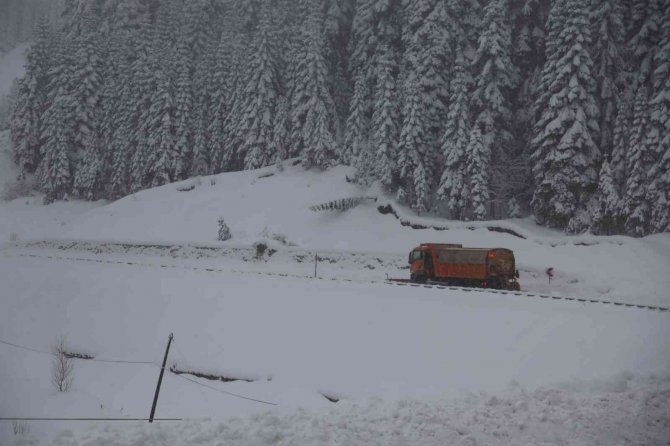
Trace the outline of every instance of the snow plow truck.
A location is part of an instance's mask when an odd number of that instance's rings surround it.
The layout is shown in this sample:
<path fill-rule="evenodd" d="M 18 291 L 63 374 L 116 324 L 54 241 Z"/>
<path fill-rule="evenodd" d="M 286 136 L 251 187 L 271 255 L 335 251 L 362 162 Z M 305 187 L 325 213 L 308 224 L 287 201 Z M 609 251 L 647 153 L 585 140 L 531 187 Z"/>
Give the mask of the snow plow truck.
<path fill-rule="evenodd" d="M 436 283 L 455 286 L 476 287 L 512 290 L 521 290 L 518 280 L 519 274 L 515 266 L 515 259 L 512 251 L 504 248 L 485 249 L 481 248 L 465 248 L 459 244 L 448 244 L 426 243 L 413 249 L 409 254 L 410 274 L 410 281 L 417 283 Z"/>

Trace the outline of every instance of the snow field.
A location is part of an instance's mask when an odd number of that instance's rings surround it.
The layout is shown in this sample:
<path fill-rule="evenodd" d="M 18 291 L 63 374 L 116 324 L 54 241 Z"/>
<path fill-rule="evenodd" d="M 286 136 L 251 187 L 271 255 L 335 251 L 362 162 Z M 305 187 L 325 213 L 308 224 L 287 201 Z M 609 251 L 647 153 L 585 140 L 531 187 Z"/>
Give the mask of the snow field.
<path fill-rule="evenodd" d="M 469 392 L 504 392 L 513 381 L 528 391 L 561 381 L 600 380 L 628 372 L 640 377 L 652 373 L 667 376 L 670 366 L 670 321 L 667 314 L 555 301 L 530 301 L 520 297 L 354 283 L 197 272 L 176 269 L 90 264 L 2 256 L 0 260 L 0 281 L 3 285 L 0 338 L 46 351 L 57 335 L 65 333 L 72 350 L 95 354 L 98 359 L 124 359 L 160 362 L 170 331 L 176 335 L 169 363 L 197 371 L 258 378 L 254 383 L 198 381 L 216 388 L 280 404 L 275 408 L 221 394 L 166 373 L 156 416 L 224 419 L 272 410 L 271 414 L 241 422 L 251 437 L 265 424 L 281 438 L 296 438 L 300 431 L 282 430 L 299 407 L 320 410 L 331 406 L 322 394 L 344 398 L 350 405 L 378 397 L 389 403 L 411 399 L 425 400 L 416 406 L 440 404 Z M 158 370 L 156 366 L 76 361 L 74 389 L 66 394 L 55 394 L 49 382 L 48 356 L 1 346 L 0 416 L 148 416 Z M 80 444 L 138 444 L 138 438 L 184 439 L 188 424 L 166 430 L 100 431 Z M 47 445 L 61 428 L 82 430 L 82 424 L 32 424 L 32 433 Z M 304 435 L 317 435 L 324 420 L 317 412 L 305 415 L 315 427 Z M 347 432 L 344 426 L 334 428 L 339 436 L 364 439 L 364 427 Z M 376 409 L 366 415 L 342 409 L 341 417 L 376 417 Z M 1 444 L 11 439 L 9 423 L 2 423 Z M 271 444 L 277 441 L 261 436 L 258 444 Z M 380 422 L 388 428 L 399 421 L 392 419 Z M 582 411 L 573 403 L 566 410 Z"/>
<path fill-rule="evenodd" d="M 670 421 L 667 410 L 670 399 L 667 381 L 652 379 L 639 384 L 624 375 L 616 379 L 624 386 L 597 393 L 578 393 L 561 389 L 541 389 L 530 393 L 517 386 L 510 386 L 503 396 L 473 394 L 456 402 L 439 400 L 435 401 L 404 400 L 391 403 L 375 400 L 364 403 L 343 402 L 334 407 L 315 411 L 299 410 L 289 415 L 276 415 L 268 412 L 243 419 L 231 419 L 224 423 L 208 420 L 191 420 L 179 423 L 158 423 L 154 426 L 135 424 L 130 426 L 91 430 L 83 433 L 63 432 L 54 444 L 58 445 L 113 444 L 118 446 L 148 444 L 168 444 L 227 445 L 238 446 L 276 444 L 281 445 L 398 445 L 419 444 L 427 446 L 440 445 L 579 445 L 600 444 L 665 445 Z"/>

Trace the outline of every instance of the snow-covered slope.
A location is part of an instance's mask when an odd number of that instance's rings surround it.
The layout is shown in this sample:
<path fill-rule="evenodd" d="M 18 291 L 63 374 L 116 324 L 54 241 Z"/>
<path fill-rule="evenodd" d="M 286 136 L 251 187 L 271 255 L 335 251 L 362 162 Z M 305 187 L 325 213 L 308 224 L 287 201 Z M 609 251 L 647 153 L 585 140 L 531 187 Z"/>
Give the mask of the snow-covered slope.
<path fill-rule="evenodd" d="M 16 202 L 0 205 L 0 231 L 22 231 L 22 242 L 0 245 L 0 340 L 47 352 L 58 335 L 65 335 L 71 351 L 93 355 L 99 360 L 126 360 L 147 362 L 136 364 L 76 360 L 73 391 L 57 394 L 50 383 L 50 355 L 0 344 L 0 416 L 147 417 L 168 333 L 176 334 L 168 363 L 179 370 L 252 381 L 221 382 L 167 372 L 156 416 L 197 418 L 183 424 L 150 426 L 121 424 L 115 429 L 78 422 L 29 423 L 32 437 L 41 444 L 76 445 L 107 444 L 443 444 L 446 438 L 453 444 L 616 444 L 631 438 L 633 444 L 659 444 L 670 435 L 668 412 L 670 385 L 670 312 L 487 293 L 391 286 L 380 282 L 387 273 L 407 276 L 404 261 L 410 249 L 421 241 L 456 242 L 471 246 L 503 246 L 516 251 L 523 289 L 668 305 L 670 241 L 667 233 L 639 240 L 623 237 L 566 237 L 523 220 L 470 224 L 414 215 L 374 190 L 362 190 L 345 180 L 349 170 L 339 167 L 324 173 L 291 167 L 217 175 L 141 192 L 110 204 L 62 203 L 50 206 Z M 371 195 L 379 197 L 345 212 L 312 212 L 308 207 L 334 199 Z M 278 252 L 260 259 L 248 255 L 250 245 L 262 240 Z M 229 242 L 216 242 L 218 216 L 223 216 L 234 234 Z M 30 440 L 13 435 L 10 423 L 0 423 L 0 444 Z M 324 253 L 319 275 L 329 280 L 311 279 L 313 252 Z M 550 286 L 543 272 L 552 265 L 557 273 Z M 392 205 L 396 215 L 379 213 L 378 206 Z M 278 404 L 272 407 L 240 396 Z M 30 208 L 34 228 L 26 217 Z M 327 398 L 343 400 L 334 405 Z"/>
<path fill-rule="evenodd" d="M 510 404 L 521 404 L 518 415 L 509 414 L 508 423 L 500 428 L 513 435 L 499 444 L 514 444 L 526 435 L 515 423 L 528 423 L 538 441 L 547 420 L 535 417 L 527 405 L 543 407 L 547 415 L 560 415 L 568 424 L 585 416 L 571 391 L 556 394 L 525 396 L 539 387 L 586 381 L 585 388 L 598 396 L 586 397 L 596 423 L 594 430 L 602 434 L 610 429 L 608 411 L 627 412 L 625 392 L 636 402 L 649 393 L 667 405 L 668 380 L 655 385 L 650 374 L 667 378 L 670 368 L 670 315 L 662 312 L 506 296 L 383 285 L 208 272 L 122 264 L 113 265 L 17 257 L 11 250 L 0 257 L 0 283 L 4 284 L 0 321 L 0 339 L 47 352 L 58 335 L 66 334 L 70 351 L 90 354 L 101 360 L 147 361 L 151 364 L 106 363 L 81 360 L 75 363 L 73 390 L 61 395 L 50 384 L 50 356 L 5 345 L 0 345 L 0 416 L 63 417 L 147 417 L 168 333 L 176 335 L 168 362 L 181 370 L 252 380 L 226 383 L 167 373 L 156 416 L 221 419 L 271 411 L 272 416 L 250 419 L 239 435 L 255 437 L 260 429 L 268 428 L 275 434 L 251 444 L 292 444 L 305 426 L 274 418 L 303 408 L 318 411 L 310 417 L 316 431 L 328 436 L 331 429 L 356 438 L 357 432 L 339 424 L 329 429 L 328 413 L 318 414 L 332 404 L 325 398 L 344 398 L 344 405 L 334 407 L 342 424 L 351 416 L 352 429 L 364 420 L 379 417 L 381 430 L 402 429 L 402 422 L 375 405 L 367 415 L 350 405 L 380 397 L 385 405 L 416 398 L 428 405 L 406 406 L 408 427 L 420 445 L 438 441 L 409 421 L 434 407 L 438 416 L 448 425 L 449 412 L 439 408 L 454 404 L 468 392 L 504 393 L 510 385 L 520 390 Z M 147 433 L 128 435 L 123 424 L 116 433 L 98 432 L 89 437 L 78 432 L 73 444 L 141 444 Z M 32 433 L 45 444 L 62 428 L 81 430 L 85 423 L 30 423 Z M 494 426 L 473 422 L 483 408 L 477 403 L 467 409 L 463 428 L 476 437 L 487 438 Z M 193 428 L 181 427 L 166 440 L 162 431 L 151 430 L 152 444 L 183 444 L 195 442 L 189 435 Z M 607 435 L 643 435 L 656 412 L 647 412 L 631 434 L 627 423 Z M 569 437 L 546 432 L 546 444 L 560 444 Z M 11 437 L 10 425 L 0 423 L 0 444 Z M 270 406 L 219 392 L 227 392 L 277 404 Z M 492 417 L 507 418 L 504 408 L 491 407 Z M 597 405 L 598 397 L 620 401 L 613 406 Z M 586 441 L 594 431 L 584 430 L 576 438 Z M 642 389 L 633 390 L 631 381 L 646 381 Z M 216 444 L 215 433 L 208 433 L 206 444 Z M 565 404 L 558 414 L 548 407 L 554 404 Z M 363 436 L 355 444 L 367 444 Z M 323 444 L 337 444 L 324 438 Z M 282 437 L 295 439 L 282 443 Z"/>
<path fill-rule="evenodd" d="M 559 232 L 538 227 L 527 219 L 478 223 L 455 222 L 417 215 L 384 197 L 377 189 L 363 190 L 345 180 L 350 170 L 340 167 L 325 172 L 305 171 L 299 167 L 289 167 L 282 173 L 272 167 L 256 171 L 225 174 L 193 180 L 144 191 L 86 213 L 51 231 L 53 237 L 107 241 L 203 244 L 217 246 L 248 246 L 261 240 L 280 250 L 285 245 L 324 252 L 337 251 L 379 253 L 394 256 L 402 262 L 413 247 L 422 242 L 451 242 L 476 247 L 506 247 L 514 250 L 520 271 L 523 290 L 578 296 L 601 297 L 651 304 L 667 303 L 670 284 L 670 234 L 660 234 L 641 239 L 622 237 L 566 236 Z M 335 199 L 359 196 L 376 196 L 378 202 L 368 201 L 346 212 L 313 212 L 308 207 Z M 232 230 L 233 239 L 226 243 L 217 242 L 217 220 L 221 215 Z M 392 204 L 396 215 L 379 213 L 378 206 Z M 17 228 L 22 240 L 34 238 L 29 230 Z M 554 268 L 555 278 L 550 284 L 544 272 L 549 266 Z M 377 279 L 398 272 L 377 268 Z M 426 228 L 417 230 L 402 223 Z"/>

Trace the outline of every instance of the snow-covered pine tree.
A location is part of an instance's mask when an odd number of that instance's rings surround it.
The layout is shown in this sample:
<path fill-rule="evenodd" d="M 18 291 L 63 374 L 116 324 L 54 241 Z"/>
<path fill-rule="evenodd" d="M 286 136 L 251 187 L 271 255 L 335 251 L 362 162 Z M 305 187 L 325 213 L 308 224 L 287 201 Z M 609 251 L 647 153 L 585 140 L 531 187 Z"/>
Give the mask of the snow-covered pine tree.
<path fill-rule="evenodd" d="M 47 100 L 49 81 L 48 71 L 52 55 L 52 34 L 48 24 L 45 19 L 40 19 L 35 34 L 35 42 L 26 55 L 25 75 L 19 83 L 19 88 L 10 124 L 11 136 L 14 149 L 14 157 L 19 168 L 20 176 L 24 176 L 28 173 L 34 172 L 40 160 L 40 148 L 43 142 L 42 127 L 43 114 L 47 105 Z"/>
<path fill-rule="evenodd" d="M 421 149 L 424 156 L 423 163 L 429 179 L 435 176 L 435 169 L 437 165 L 439 141 L 442 133 L 448 99 L 448 90 L 450 78 L 450 71 L 453 56 L 449 42 L 453 24 L 449 15 L 444 1 L 430 0 L 403 0 L 403 11 L 405 18 L 402 31 L 402 41 L 404 49 L 401 65 L 403 71 L 402 78 L 411 74 L 415 77 L 419 99 L 424 110 L 422 117 L 422 128 L 425 133 L 422 137 L 425 144 Z"/>
<path fill-rule="evenodd" d="M 402 110 L 402 125 L 398 150 L 398 162 L 400 186 L 398 197 L 409 204 L 420 213 L 428 210 L 431 180 L 429 176 L 430 170 L 425 167 L 426 157 L 424 152 L 426 148 L 425 135 L 426 135 L 423 103 L 420 96 L 418 82 L 412 72 L 405 80 L 403 105 Z"/>
<path fill-rule="evenodd" d="M 135 146 L 134 141 L 135 126 L 138 113 L 136 101 L 137 95 L 133 66 L 136 55 L 134 43 L 137 35 L 142 35 L 139 28 L 143 14 L 142 6 L 134 0 L 118 0 L 115 12 L 102 15 L 112 17 L 113 21 L 110 25 L 110 38 L 105 66 L 105 85 L 102 93 L 103 101 L 103 144 L 104 162 L 109 164 L 109 174 L 107 182 L 108 198 L 117 199 L 126 195 L 130 189 L 130 160 Z"/>
<path fill-rule="evenodd" d="M 599 175 L 598 188 L 594 197 L 595 205 L 592 216 L 591 231 L 598 234 L 609 235 L 621 233 L 622 229 L 621 208 L 621 202 L 614 182 L 613 173 L 609 161 L 605 160 L 602 165 Z"/>
<path fill-rule="evenodd" d="M 531 152 L 531 143 L 534 122 L 533 115 L 533 104 L 538 96 L 538 86 L 540 75 L 545 59 L 545 39 L 546 35 L 545 26 L 548 17 L 550 0 L 510 0 L 510 8 L 513 26 L 512 33 L 512 61 L 519 71 L 521 80 L 512 96 L 513 122 L 511 130 L 513 134 L 514 142 L 523 161 L 523 168 L 520 186 L 513 191 L 518 209 L 523 204 L 530 202 L 532 195 L 532 188 L 528 187 L 532 182 L 529 160 Z"/>
<path fill-rule="evenodd" d="M 39 169 L 40 190 L 45 193 L 45 203 L 50 203 L 54 201 L 67 198 L 72 188 L 72 172 L 70 148 L 70 137 L 68 133 L 68 127 L 65 121 L 71 113 L 71 107 L 68 103 L 69 99 L 66 94 L 56 94 L 54 101 L 50 107 L 50 117 L 47 122 L 44 130 L 50 136 L 45 140 L 44 151 L 44 157 L 41 162 Z"/>
<path fill-rule="evenodd" d="M 651 173 L 653 179 L 649 188 L 648 193 L 649 200 L 652 204 L 651 213 L 651 223 L 652 231 L 657 232 L 670 232 L 670 150 L 666 147 L 662 157 L 655 166 Z"/>
<path fill-rule="evenodd" d="M 231 239 L 232 237 L 231 232 L 223 217 L 219 217 L 218 220 L 218 240 L 221 241 L 226 241 Z"/>
<path fill-rule="evenodd" d="M 620 99 L 619 85 L 623 82 L 623 75 L 626 69 L 622 53 L 624 48 L 625 30 L 623 19 L 624 8 L 621 0 L 592 0 L 591 22 L 593 42 L 591 51 L 594 63 L 594 73 L 597 83 L 597 98 L 600 111 L 600 133 L 597 139 L 602 154 L 611 154 L 613 149 L 613 138 L 614 126 Z"/>
<path fill-rule="evenodd" d="M 544 56 L 545 24 L 549 10 L 549 0 L 510 0 L 509 6 L 513 24 L 512 36 L 512 49 L 515 65 L 521 73 L 524 79 L 528 78 L 529 76 L 543 61 Z"/>
<path fill-rule="evenodd" d="M 535 105 L 540 115 L 534 127 L 533 152 L 531 159 L 535 181 L 535 187 L 531 207 L 538 223 L 565 229 L 571 232 L 580 232 L 587 228 L 577 227 L 578 219 L 573 220 L 579 210 L 583 210 L 597 186 L 597 170 L 600 153 L 594 138 L 598 133 L 598 111 L 595 99 L 595 80 L 593 76 L 593 63 L 587 50 L 590 43 L 590 27 L 588 19 L 588 5 L 578 0 L 557 0 L 552 7 L 549 19 L 547 58 L 542 73 L 541 87 L 543 92 Z"/>
<path fill-rule="evenodd" d="M 625 227 L 627 233 L 636 236 L 643 236 L 648 234 L 650 225 L 649 220 L 649 205 L 647 201 L 646 193 L 648 184 L 647 175 L 649 151 L 646 135 L 649 126 L 648 93 L 647 87 L 643 85 L 638 89 L 633 112 L 633 123 L 627 155 L 627 174 L 625 193 L 623 200 L 623 211 L 626 218 Z"/>
<path fill-rule="evenodd" d="M 76 166 L 76 170 L 74 174 L 74 191 L 76 195 L 87 200 L 95 200 L 101 198 L 103 195 L 104 180 L 103 163 L 99 138 L 96 131 L 91 131 L 87 135 L 83 150 L 83 156 Z"/>
<path fill-rule="evenodd" d="M 71 183 L 72 135 L 74 119 L 74 106 L 71 93 L 72 83 L 72 46 L 69 41 L 64 38 L 62 32 L 56 32 L 54 36 L 52 51 L 52 64 L 48 73 L 47 98 L 47 105 L 42 117 L 41 138 L 43 142 L 40 149 L 41 159 L 37 169 L 37 174 L 41 189 L 47 194 L 46 201 L 51 201 L 65 197 L 71 192 Z"/>
<path fill-rule="evenodd" d="M 365 74 L 361 72 L 356 77 L 353 95 L 350 102 L 350 108 L 345 127 L 345 138 L 339 158 L 342 163 L 350 165 L 356 164 L 359 160 L 359 156 L 363 150 L 368 145 L 369 119 L 370 102 L 369 89 L 369 83 Z"/>
<path fill-rule="evenodd" d="M 235 158 L 236 149 L 239 144 L 238 132 L 235 127 L 241 115 L 241 89 L 246 78 L 242 64 L 243 51 L 239 36 L 234 35 L 231 31 L 226 31 L 221 37 L 217 51 L 217 58 L 213 67 L 214 71 L 211 77 L 213 85 L 212 91 L 213 95 L 211 102 L 210 120 L 207 130 L 209 137 L 209 154 L 211 165 L 211 172 L 218 172 L 237 169 L 241 168 L 241 164 Z"/>
<path fill-rule="evenodd" d="M 629 144 L 631 132 L 633 105 L 632 87 L 626 87 L 621 93 L 613 130 L 611 159 L 610 166 L 614 183 L 617 191 L 620 193 L 625 190 L 626 174 L 626 159 L 629 148 Z"/>
<path fill-rule="evenodd" d="M 214 58 L 213 54 L 217 43 L 213 40 L 208 42 L 207 48 L 199 59 L 194 62 L 194 71 L 192 79 L 192 126 L 191 130 L 192 144 L 191 160 L 189 166 L 188 176 L 194 176 L 203 175 L 209 172 L 208 139 L 207 125 L 208 121 L 207 116 L 211 107 L 210 103 L 211 97 L 209 93 L 212 83 L 210 79 Z"/>
<path fill-rule="evenodd" d="M 129 167 L 130 181 L 129 191 L 134 192 L 141 190 L 148 185 L 147 178 L 147 166 L 150 156 L 148 146 L 148 139 L 151 131 L 150 110 L 152 103 L 152 95 L 156 87 L 155 74 L 151 67 L 156 67 L 154 50 L 152 42 L 155 33 L 154 26 L 148 14 L 143 14 L 140 18 L 140 24 L 137 36 L 133 41 L 133 56 L 130 68 L 131 75 L 129 79 L 132 93 L 132 112 L 130 120 L 132 124 L 132 133 L 131 143 L 132 151 L 128 152 L 130 159 Z"/>
<path fill-rule="evenodd" d="M 349 69 L 356 86 L 360 82 L 369 81 L 371 70 L 370 66 L 375 47 L 374 46 L 377 40 L 374 34 L 376 17 L 374 13 L 374 7 L 378 0 L 360 0 L 356 2 L 355 13 L 353 20 L 349 45 Z"/>
<path fill-rule="evenodd" d="M 175 113 L 174 117 L 175 129 L 175 144 L 174 151 L 175 155 L 174 180 L 181 180 L 186 179 L 191 171 L 192 154 L 193 146 L 193 129 L 194 118 L 193 107 L 192 72 L 191 65 L 193 60 L 188 44 L 186 35 L 182 32 L 177 43 L 176 65 L 177 77 L 174 109 Z"/>
<path fill-rule="evenodd" d="M 244 160 L 244 169 L 256 169 L 267 165 L 275 161 L 277 154 L 271 153 L 275 108 L 278 97 L 282 90 L 278 69 L 278 61 L 279 57 L 276 37 L 273 32 L 273 25 L 269 9 L 265 7 L 261 13 L 261 18 L 246 65 L 246 71 L 250 76 L 244 80 L 244 85 L 239 100 L 241 101 L 240 114 L 235 130 L 238 134 L 237 139 L 242 142 L 238 150 L 238 158 Z"/>
<path fill-rule="evenodd" d="M 474 220 L 483 220 L 487 218 L 489 214 L 490 193 L 489 184 L 489 177 L 491 156 L 490 147 L 485 142 L 485 137 L 481 129 L 486 125 L 480 122 L 475 122 L 470 135 L 470 139 L 466 154 L 466 174 L 469 182 L 466 208 Z"/>
<path fill-rule="evenodd" d="M 503 203 L 510 199 L 520 187 L 511 183 L 514 177 L 523 177 L 523 169 L 518 169 L 520 154 L 513 150 L 511 128 L 512 119 L 511 102 L 511 94 L 518 81 L 518 72 L 511 59 L 511 40 L 510 17 L 508 7 L 508 0 L 492 0 L 484 9 L 483 29 L 473 63 L 475 82 L 471 107 L 474 118 L 482 133 L 482 142 L 485 147 L 484 151 L 491 158 L 484 164 L 492 170 L 485 173 L 481 178 L 492 182 L 484 187 L 492 193 L 492 197 Z"/>
<path fill-rule="evenodd" d="M 185 30 L 183 37 L 187 46 L 190 50 L 191 56 L 194 61 L 199 61 L 210 47 L 210 42 L 215 39 L 211 23 L 214 13 L 214 8 L 209 0 L 191 0 L 184 2 L 185 12 Z"/>
<path fill-rule="evenodd" d="M 159 68 L 156 72 L 157 79 L 156 88 L 151 100 L 151 107 L 149 111 L 149 123 L 148 152 L 150 156 L 147 165 L 147 177 L 152 187 L 160 186 L 169 183 L 173 180 L 178 155 L 175 150 L 174 125 L 174 107 L 173 90 L 168 75 Z"/>
<path fill-rule="evenodd" d="M 379 145 L 373 139 L 380 138 L 388 140 L 396 134 L 393 145 L 397 145 L 397 131 L 387 126 L 381 129 L 379 120 L 375 125 L 374 120 L 384 119 L 389 125 L 387 114 L 392 111 L 394 116 L 393 126 L 398 127 L 397 114 L 397 104 L 395 110 L 388 109 L 380 110 L 372 107 L 384 99 L 379 95 L 396 95 L 395 80 L 398 76 L 397 59 L 397 52 L 400 45 L 400 25 L 399 14 L 402 9 L 400 0 L 364 0 L 356 2 L 349 44 L 349 66 L 353 84 L 353 96 L 350 102 L 345 131 L 345 141 L 340 159 L 343 163 L 358 166 L 358 178 L 365 183 L 384 177 L 383 181 L 390 186 L 389 165 L 386 160 L 379 164 L 376 158 Z M 386 152 L 392 145 L 385 145 L 382 150 Z"/>
<path fill-rule="evenodd" d="M 374 96 L 374 103 L 372 119 L 372 147 L 375 151 L 375 164 L 376 168 L 375 177 L 379 179 L 384 187 L 390 191 L 394 190 L 397 180 L 398 173 L 396 168 L 398 132 L 398 111 L 399 106 L 397 95 L 396 80 L 398 69 L 393 50 L 388 45 L 380 45 L 377 51 L 377 60 L 376 64 L 377 70 L 377 83 Z"/>
<path fill-rule="evenodd" d="M 103 83 L 102 75 L 103 67 L 100 51 L 98 23 L 92 12 L 82 14 L 79 34 L 74 39 L 75 52 L 73 60 L 74 64 L 72 71 L 72 99 L 75 107 L 74 114 L 73 142 L 75 151 L 79 153 L 84 152 L 89 137 L 89 133 L 98 131 L 96 115 L 100 106 L 100 95 Z M 99 137 L 95 135 L 91 140 L 95 140 Z"/>
<path fill-rule="evenodd" d="M 327 168 L 335 159 L 338 152 L 336 138 L 339 132 L 334 102 L 329 90 L 329 83 L 326 62 L 324 57 L 325 43 L 320 33 L 322 14 L 317 8 L 318 1 L 316 5 L 311 7 L 305 30 L 301 38 L 301 50 L 297 53 L 296 68 L 296 76 L 292 98 L 292 126 L 293 130 L 292 143 L 302 158 L 302 165 L 306 168 L 316 167 L 321 168 Z"/>
<path fill-rule="evenodd" d="M 661 38 L 654 62 L 655 68 L 652 74 L 652 96 L 649 103 L 650 111 L 650 142 L 654 143 L 652 150 L 654 154 L 654 162 L 649 172 L 650 186 L 647 194 L 649 203 L 651 203 L 651 216 L 650 225 L 653 232 L 664 232 L 670 230 L 670 2 L 665 1 L 660 33 Z"/>
<path fill-rule="evenodd" d="M 459 47 L 454 70 L 454 75 L 451 87 L 451 104 L 445 124 L 445 131 L 442 139 L 441 148 L 445 162 L 445 166 L 441 176 L 437 194 L 437 198 L 447 204 L 448 213 L 451 218 L 463 219 L 469 185 L 466 169 L 466 155 L 470 140 L 470 88 L 472 80 L 466 66 L 466 60 Z"/>
<path fill-rule="evenodd" d="M 270 153 L 276 154 L 274 161 L 280 170 L 283 169 L 283 163 L 289 156 L 288 140 L 289 134 L 288 127 L 289 117 L 288 100 L 284 97 L 280 97 L 278 100 L 275 111 L 272 138 L 270 146 Z"/>
<path fill-rule="evenodd" d="M 325 49 L 324 55 L 330 76 L 330 85 L 329 89 L 335 105 L 335 112 L 338 123 L 338 129 L 345 123 L 349 108 L 349 103 L 352 92 L 352 88 L 349 78 L 347 59 L 347 50 L 350 32 L 353 20 L 355 0 L 323 0 L 324 17 Z"/>
<path fill-rule="evenodd" d="M 463 55 L 471 59 L 478 45 L 478 40 L 481 33 L 482 7 L 482 2 L 479 0 L 446 0 L 447 15 L 450 19 L 449 29 L 451 46 L 454 50 L 459 47 L 463 49 Z"/>
<path fill-rule="evenodd" d="M 632 36 L 628 45 L 631 52 L 634 57 L 634 65 L 636 72 L 634 77 L 635 87 L 648 83 L 654 68 L 654 63 L 655 55 L 659 48 L 659 44 L 660 37 L 659 32 L 662 28 L 663 11 L 662 8 L 663 3 L 667 3 L 667 0 L 635 0 L 629 4 L 632 10 L 631 30 Z"/>

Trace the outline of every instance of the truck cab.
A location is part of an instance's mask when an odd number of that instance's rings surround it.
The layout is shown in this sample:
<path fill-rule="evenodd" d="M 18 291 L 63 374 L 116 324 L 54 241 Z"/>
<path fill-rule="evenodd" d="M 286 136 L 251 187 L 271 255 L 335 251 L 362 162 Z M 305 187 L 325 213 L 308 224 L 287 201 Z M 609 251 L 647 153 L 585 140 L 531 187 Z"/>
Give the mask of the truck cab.
<path fill-rule="evenodd" d="M 414 282 L 425 282 L 434 277 L 435 273 L 434 267 L 435 261 L 434 257 L 438 249 L 453 248 L 462 248 L 462 244 L 449 244 L 427 243 L 423 243 L 410 252 L 408 261 L 410 265 L 410 280 Z"/>
<path fill-rule="evenodd" d="M 432 256 L 430 250 L 419 247 L 410 252 L 409 256 L 410 272 L 410 277 L 412 282 L 425 282 L 430 275 L 430 267 L 432 263 Z"/>

